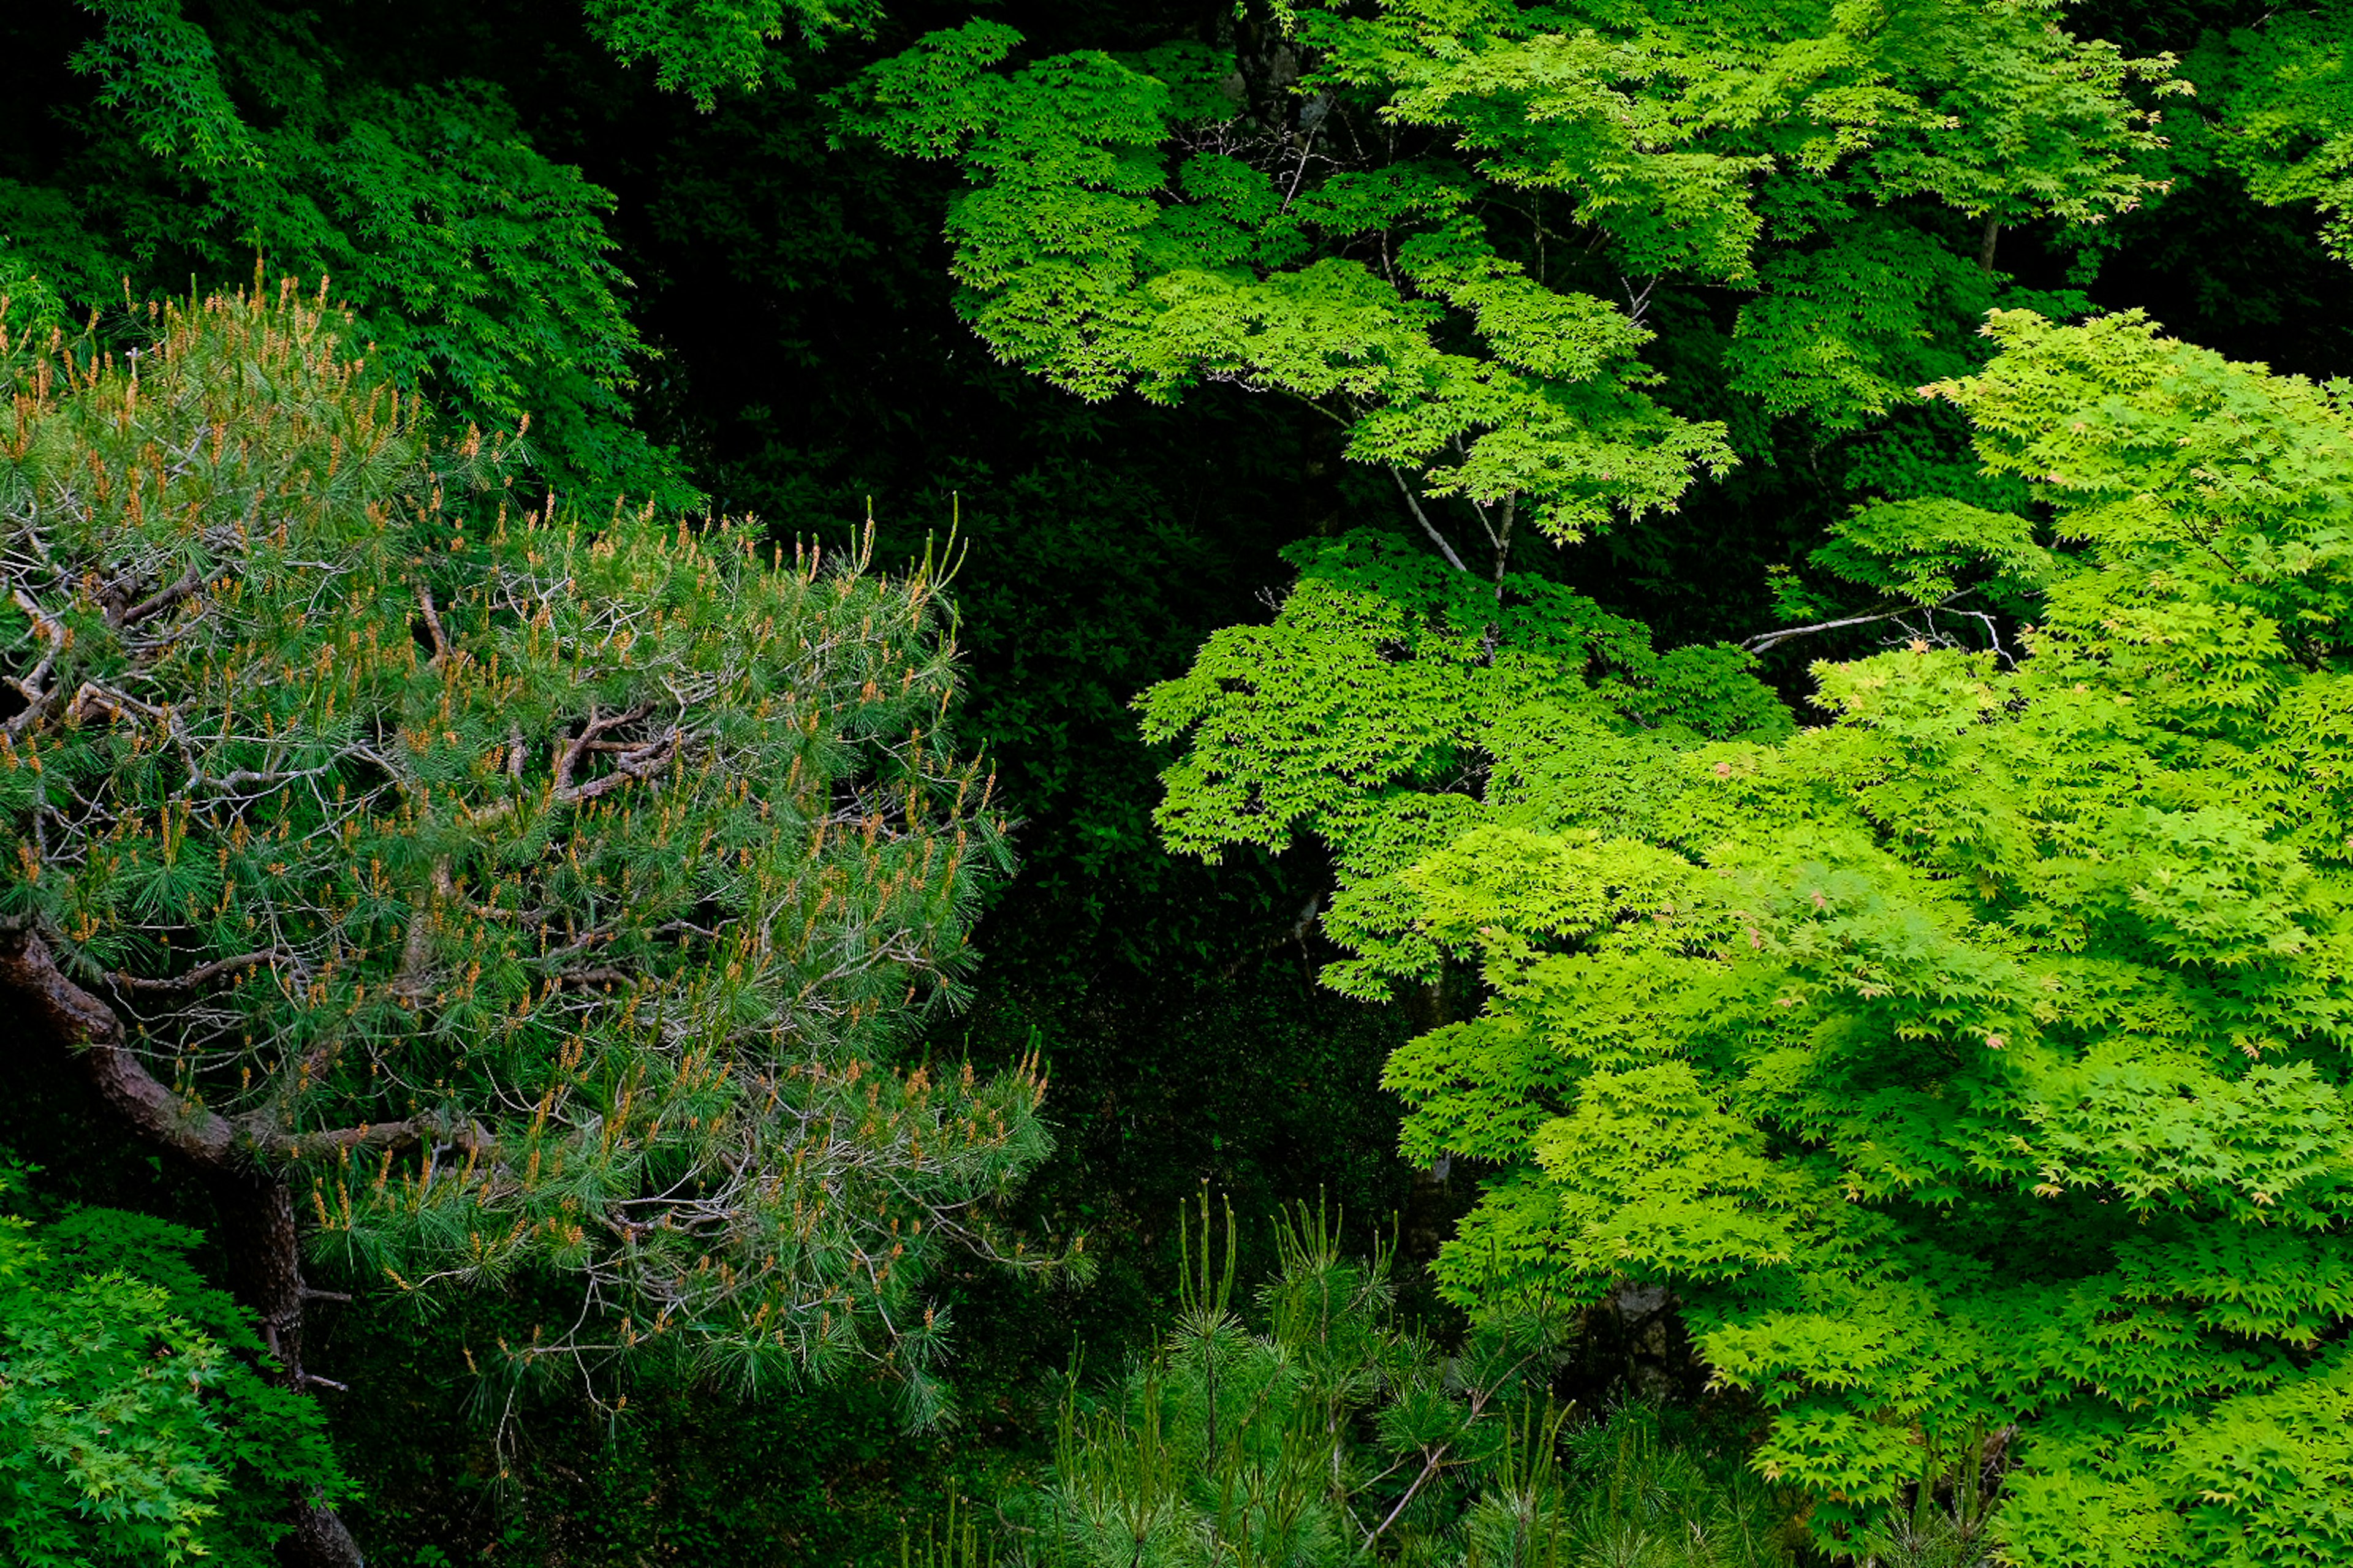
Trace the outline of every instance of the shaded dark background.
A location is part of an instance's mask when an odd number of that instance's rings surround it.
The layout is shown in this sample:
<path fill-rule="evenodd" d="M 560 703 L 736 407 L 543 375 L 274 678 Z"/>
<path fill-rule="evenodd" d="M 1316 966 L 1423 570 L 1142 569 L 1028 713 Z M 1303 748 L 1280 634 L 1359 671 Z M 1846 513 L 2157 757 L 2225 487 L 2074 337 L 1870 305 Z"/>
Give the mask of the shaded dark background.
<path fill-rule="evenodd" d="M 640 423 L 721 509 L 761 516 L 779 533 L 841 537 L 871 511 L 886 563 L 955 526 L 969 551 L 955 585 L 971 689 L 965 731 L 1001 764 L 1023 861 L 975 935 L 987 958 L 972 1007 L 935 1027 L 923 1048 L 987 1064 L 1042 1049 L 1060 1147 L 1023 1195 L 1021 1223 L 1039 1232 L 1088 1231 L 1102 1274 L 1082 1291 L 970 1273 L 955 1279 L 961 1424 L 941 1434 L 902 1433 L 886 1389 L 856 1386 L 742 1402 L 716 1390 L 644 1388 L 613 1426 L 556 1394 L 535 1404 L 504 1479 L 459 1349 L 532 1314 L 528 1300 L 475 1300 L 430 1322 L 381 1300 L 320 1309 L 318 1363 L 353 1390 L 329 1398 L 339 1441 L 366 1491 L 349 1517 L 378 1563 L 805 1563 L 896 1561 L 903 1520 L 921 1531 L 952 1493 L 1043 1452 L 1058 1374 L 1077 1354 L 1107 1370 L 1150 1338 L 1172 1289 L 1176 1205 L 1206 1181 L 1247 1216 L 1327 1194 L 1365 1245 L 1409 1196 L 1379 1068 L 1418 1014 L 1341 1000 L 1313 984 L 1330 952 L 1297 924 L 1324 877 L 1315 854 L 1236 855 L 1216 868 L 1166 856 L 1149 827 L 1161 758 L 1141 744 L 1127 704 L 1146 684 L 1179 672 L 1211 629 L 1267 615 L 1259 595 L 1285 583 L 1284 543 L 1351 526 L 1399 524 L 1393 497 L 1339 462 L 1326 425 L 1279 402 L 1212 387 L 1176 409 L 1077 402 L 995 362 L 953 315 L 940 222 L 955 172 L 831 142 L 823 96 L 866 64 L 970 13 L 955 5 L 898 5 L 883 33 L 797 59 L 795 89 L 730 98 L 708 114 L 616 63 L 582 31 L 576 0 L 427 0 L 394 6 L 344 2 L 312 18 L 337 55 L 387 80 L 490 79 L 503 86 L 534 144 L 617 195 L 609 226 L 650 357 L 637 396 Z M 2353 363 L 2353 275 L 2317 248 L 2309 213 L 2255 208 L 2229 179 L 2200 177 L 2116 225 L 2089 280 L 2074 242 L 2031 231 L 2005 237 L 2001 265 L 2031 288 L 2084 287 L 2102 308 L 2143 307 L 2184 338 L 2318 377 Z M 1740 427 L 1745 465 L 1672 514 L 1526 562 L 1653 626 L 1662 644 L 1746 636 L 1772 623 L 1766 570 L 1796 561 L 1854 496 L 1855 451 L 1829 437 L 1751 418 Z M 31 1049 L 0 1049 L 0 1143 L 45 1166 L 60 1194 L 206 1222 L 164 1161 L 113 1137 L 59 1064 Z M 67 0 L 21 0 L 0 10 L 0 180 L 67 187 L 93 151 L 88 83 L 63 64 L 95 20 Z M 1208 24 L 1204 7 L 1039 3 L 991 8 L 1045 51 L 1153 41 Z M 2179 52 L 2253 6 L 2108 3 L 2073 12 L 2076 31 Z M 1730 301 L 1695 295 L 1658 303 L 1698 343 L 1729 322 Z M 1723 395 L 1705 364 L 1678 368 L 1668 395 L 1702 413 Z M 204 260 L 150 255 L 139 287 L 174 287 Z M 1849 650 L 1820 643 L 1776 656 L 1785 689 L 1802 695 L 1805 659 Z M 1259 1226 L 1244 1275 L 1267 1255 Z"/>

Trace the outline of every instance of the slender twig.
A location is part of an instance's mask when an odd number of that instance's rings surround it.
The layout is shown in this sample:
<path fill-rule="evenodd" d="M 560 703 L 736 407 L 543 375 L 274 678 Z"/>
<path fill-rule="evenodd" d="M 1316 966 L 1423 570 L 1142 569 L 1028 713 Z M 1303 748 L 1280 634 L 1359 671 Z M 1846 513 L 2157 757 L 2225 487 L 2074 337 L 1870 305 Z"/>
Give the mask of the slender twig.
<path fill-rule="evenodd" d="M 1881 612 L 1824 621 L 1800 626 L 1782 628 L 1753 636 L 1739 646 L 1754 654 L 1766 652 L 1786 641 L 1836 629 L 1878 623 L 1896 618 L 1920 606 L 1905 605 Z"/>
<path fill-rule="evenodd" d="M 67 646 L 67 633 L 62 624 L 47 613 L 32 596 L 20 587 L 12 591 L 13 601 L 34 620 L 37 631 L 48 642 L 47 651 L 26 677 L 9 679 L 28 706 L 6 723 L 6 733 L 23 733 L 42 717 L 59 693 L 43 689 L 59 655 Z"/>
<path fill-rule="evenodd" d="M 1630 321 L 1639 324 L 1641 321 L 1658 281 L 1655 275 L 1647 279 L 1638 294 L 1630 279 L 1620 277 L 1630 301 Z"/>
<path fill-rule="evenodd" d="M 554 793 L 560 798 L 568 796 L 572 789 L 572 776 L 578 762 L 589 742 L 613 729 L 644 717 L 650 711 L 651 704 L 640 703 L 635 707 L 616 713 L 600 715 L 597 707 L 592 704 L 581 734 L 568 742 L 559 755 L 554 770 Z"/>
<path fill-rule="evenodd" d="M 2006 662 L 2016 662 L 2000 644 L 1994 619 L 1986 612 L 1955 608 L 1956 602 L 1979 591 L 1975 585 L 1959 589 L 1933 604 L 1905 603 L 1885 605 L 1873 612 L 1757 634 L 1739 645 L 1746 650 L 1761 654 L 1787 641 L 1828 631 L 1891 621 L 1901 623 L 1904 616 L 1918 611 L 1930 616 L 1930 638 L 1944 640 L 1933 628 L 1934 613 L 1941 609 L 1978 619 L 1986 626 L 1993 651 Z"/>
<path fill-rule="evenodd" d="M 641 976 L 628 971 L 607 966 L 558 973 L 549 977 L 551 984 L 557 985 L 592 986 L 603 984 L 635 985 Z"/>
<path fill-rule="evenodd" d="M 169 608 L 195 593 L 206 581 L 206 575 L 192 565 L 174 583 L 122 611 L 116 624 L 121 628 L 129 629 Z"/>
<path fill-rule="evenodd" d="M 1297 165 L 1283 200 L 1281 210 L 1287 213 L 1294 201 L 1303 177 L 1322 122 L 1320 117 L 1315 125 L 1310 127 L 1299 151 Z"/>
<path fill-rule="evenodd" d="M 2017 660 L 2001 646 L 1996 621 L 1989 613 L 1975 610 L 1959 610 L 1955 613 L 1978 620 L 1987 630 L 1991 651 L 2006 664 L 2014 664 Z"/>
<path fill-rule="evenodd" d="M 122 971 L 114 972 L 111 977 L 118 985 L 137 991 L 178 992 L 195 990 L 227 973 L 240 972 L 287 955 L 275 948 L 251 952 L 206 963 L 178 976 L 158 979 L 137 976 Z"/>
<path fill-rule="evenodd" d="M 417 588 L 417 597 L 435 650 L 432 662 L 438 663 L 450 652 L 450 646 L 439 618 L 434 598 L 429 588 L 421 584 Z"/>
<path fill-rule="evenodd" d="M 1394 1522 L 1417 1494 L 1420 1488 L 1439 1468 L 1451 1444 L 1446 1444 L 1432 1451 L 1427 1464 L 1395 1506 L 1366 1540 L 1368 1545 L 1378 1539 Z"/>
<path fill-rule="evenodd" d="M 1468 574 L 1468 569 L 1451 544 L 1428 519 L 1402 472 L 1392 466 L 1390 471 L 1413 514 L 1430 538 L 1436 543 L 1446 560 L 1457 570 Z"/>
<path fill-rule="evenodd" d="M 160 716 L 160 710 L 92 682 L 85 681 L 76 691 L 72 700 L 66 707 L 65 715 L 68 723 L 79 724 L 91 711 L 104 711 L 110 719 L 120 720 L 126 710 L 152 719 Z"/>
<path fill-rule="evenodd" d="M 1514 491 L 1504 499 L 1501 528 L 1496 542 L 1496 557 L 1494 579 L 1495 596 L 1500 602 L 1504 590 L 1504 581 L 1510 556 L 1513 531 L 1515 519 L 1517 493 Z"/>

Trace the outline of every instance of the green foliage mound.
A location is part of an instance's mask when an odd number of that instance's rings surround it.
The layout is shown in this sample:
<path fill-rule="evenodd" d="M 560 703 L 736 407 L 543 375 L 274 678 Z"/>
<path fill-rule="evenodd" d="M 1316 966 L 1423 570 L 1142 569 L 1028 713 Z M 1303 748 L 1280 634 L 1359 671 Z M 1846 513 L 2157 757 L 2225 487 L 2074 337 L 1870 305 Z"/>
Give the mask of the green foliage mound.
<path fill-rule="evenodd" d="M 0 1555 L 25 1568 L 205 1562 L 227 1568 L 262 1568 L 286 1528 L 270 1501 L 288 1487 L 331 1497 L 345 1489 L 311 1402 L 265 1382 L 253 1366 L 263 1349 L 248 1318 L 223 1293 L 206 1287 L 185 1258 L 201 1238 L 185 1229 L 119 1210 L 75 1208 L 37 1221 L 24 1213 L 27 1171 L 2 1163 L 0 1169 Z"/>
<path fill-rule="evenodd" d="M 147 286 L 228 286 L 261 257 L 311 277 L 328 277 L 359 318 L 349 336 L 371 346 L 374 362 L 465 421 L 512 428 L 528 414 L 539 423 L 542 477 L 570 493 L 651 493 L 674 505 L 694 499 L 671 458 L 632 425 L 630 401 L 648 350 L 622 302 L 629 282 L 610 258 L 612 194 L 535 146 L 506 89 L 470 74 L 391 78 L 331 40 L 319 16 L 260 6 L 226 6 L 203 26 L 174 0 L 90 0 L 98 28 L 70 51 L 71 68 L 90 84 L 93 103 L 58 148 L 80 148 L 42 184 L 0 174 L 0 288 L 17 278 L 75 315 L 121 298 L 126 275 Z M 135 320 L 116 347 L 136 343 Z"/>
<path fill-rule="evenodd" d="M 1046 1148 L 1034 1061 L 996 1076 L 890 1065 L 909 1020 L 956 1000 L 972 901 L 1007 858 L 987 779 L 944 738 L 957 681 L 939 580 L 867 574 L 863 560 L 771 559 L 742 528 L 530 511 L 505 499 L 516 450 L 504 437 L 430 438 L 407 401 L 343 347 L 350 325 L 290 289 L 162 310 L 151 348 L 124 361 L 0 339 L 12 420 L 0 440 L 0 657 L 14 705 L 0 730 L 0 810 L 16 851 L 0 881 L 5 978 L 37 998 L 111 1103 L 142 1133 L 219 1173 L 254 1164 L 290 1184 L 315 1245 L 372 1281 L 427 1293 L 524 1274 L 569 1284 L 577 1304 L 505 1351 L 521 1365 L 670 1361 L 752 1386 L 878 1363 L 902 1374 L 913 1416 L 937 1411 L 926 1364 L 946 1321 L 925 1301 L 923 1279 L 943 1245 L 997 1248 L 985 1211 Z"/>
<path fill-rule="evenodd" d="M 959 159 L 966 187 L 947 216 L 960 311 L 997 354 L 1091 400 L 1130 388 L 1158 401 L 1217 382 L 1309 402 L 1341 426 L 1350 459 L 1389 468 L 1424 529 L 1451 560 L 1466 563 L 1440 525 L 1450 513 L 1486 539 L 1500 577 L 1521 517 L 1559 541 L 1676 504 L 1700 472 L 1721 476 L 1736 457 L 1727 414 L 1810 416 L 1825 429 L 1850 430 L 1901 404 L 1918 382 L 1958 370 L 1967 321 L 1994 299 L 1993 247 L 2003 225 L 2097 226 L 2160 188 L 2145 165 L 2160 142 L 2134 91 L 2179 92 L 2168 67 L 2065 32 L 2049 4 L 1932 4 L 1857 7 L 1790 0 L 1730 6 L 1523 5 L 1512 0 L 1399 0 L 1369 7 L 1312 4 L 1240 7 L 1206 41 L 1168 42 L 1130 55 L 1082 49 L 1007 68 L 1023 36 L 996 20 L 933 33 L 847 95 L 848 124 L 911 156 Z M 1644 356 L 1665 329 L 1702 348 L 1711 368 L 1683 384 Z"/>
<path fill-rule="evenodd" d="M 1439 1267 L 1459 1300 L 1588 1300 L 1630 1278 L 1674 1289 L 1719 1384 L 1749 1392 L 1775 1413 L 1757 1462 L 1812 1491 L 1823 1543 L 1845 1543 L 1910 1489 L 2007 1466 L 1994 1536 L 2019 1565 L 2277 1564 L 2353 1561 L 2353 1121 L 2346 973 L 2353 947 L 2353 809 L 2342 758 L 2353 719 L 2353 422 L 2339 395 L 2168 340 L 2130 315 L 2063 329 L 2028 315 L 1997 315 L 1989 368 L 1936 389 L 1974 421 L 1986 463 L 2028 480 L 2068 542 L 2019 661 L 1915 641 L 1909 647 L 1816 670 L 1831 724 L 1777 744 L 1702 748 L 1643 842 L 1603 829 L 1479 826 L 1409 873 L 1430 942 L 1479 957 L 1493 1005 L 1399 1052 L 1387 1076 L 1409 1102 L 1408 1152 L 1467 1156 L 1501 1169 Z"/>

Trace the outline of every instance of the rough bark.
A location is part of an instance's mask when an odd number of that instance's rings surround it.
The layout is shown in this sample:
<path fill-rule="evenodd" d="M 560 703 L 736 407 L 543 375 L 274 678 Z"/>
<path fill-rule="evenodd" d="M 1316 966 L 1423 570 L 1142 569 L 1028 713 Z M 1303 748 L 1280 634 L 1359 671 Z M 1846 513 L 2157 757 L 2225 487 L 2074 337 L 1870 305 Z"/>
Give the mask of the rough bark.
<path fill-rule="evenodd" d="M 232 1165 L 206 1178 L 219 1219 L 216 1237 L 227 1266 L 231 1293 L 255 1316 L 262 1338 L 276 1359 L 276 1379 L 300 1391 L 312 1384 L 303 1356 L 304 1314 L 309 1290 L 301 1268 L 300 1238 L 290 1185 L 280 1175 L 249 1166 Z M 337 1512 L 312 1499 L 295 1503 L 295 1531 L 280 1545 L 280 1557 L 293 1568 L 363 1568 L 364 1557 Z"/>
<path fill-rule="evenodd" d="M 283 1175 L 260 1165 L 232 1123 L 207 1110 L 185 1105 L 127 1046 L 121 1016 L 58 968 L 46 942 L 28 927 L 0 925 L 0 985 L 13 992 L 57 1046 L 74 1056 L 104 1103 L 144 1139 L 185 1157 L 202 1172 L 217 1216 L 215 1235 L 228 1266 L 230 1292 L 255 1318 L 274 1362 L 264 1370 L 274 1381 L 300 1391 L 311 1382 L 302 1362 L 303 1310 L 308 1290 L 301 1268 L 300 1238 L 290 1189 Z M 335 1510 L 310 1498 L 293 1502 L 294 1530 L 280 1548 L 290 1568 L 364 1568 L 364 1557 Z"/>
<path fill-rule="evenodd" d="M 1663 1286 L 1621 1281 L 1579 1316 L 1578 1330 L 1556 1369 L 1555 1389 L 1585 1408 L 1602 1408 L 1629 1398 L 1686 1404 L 1697 1403 L 1709 1390 L 1710 1370 L 1692 1339 L 1678 1300 Z"/>

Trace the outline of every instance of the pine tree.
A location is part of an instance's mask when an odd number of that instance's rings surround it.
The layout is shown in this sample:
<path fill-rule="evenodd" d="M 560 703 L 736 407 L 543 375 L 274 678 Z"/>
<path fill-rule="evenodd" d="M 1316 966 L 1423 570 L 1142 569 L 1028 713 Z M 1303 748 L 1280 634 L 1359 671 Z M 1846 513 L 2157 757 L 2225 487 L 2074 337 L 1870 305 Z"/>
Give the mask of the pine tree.
<path fill-rule="evenodd" d="M 289 1384 L 308 1387 L 299 1240 L 360 1280 L 425 1294 L 521 1276 L 571 1284 L 575 1306 L 504 1350 L 511 1371 L 670 1363 L 757 1388 L 872 1364 L 898 1376 L 915 1420 L 940 1408 L 930 1365 L 945 1326 L 923 1283 L 943 1245 L 999 1251 L 987 1207 L 1046 1149 L 1035 1063 L 994 1077 L 891 1062 L 907 1020 L 955 1000 L 973 898 L 1007 858 L 992 781 L 948 741 L 956 679 L 942 582 L 927 568 L 893 579 L 810 547 L 786 560 L 743 525 L 569 515 L 514 503 L 515 437 L 434 437 L 399 392 L 348 350 L 350 320 L 286 288 L 154 310 L 153 346 L 117 361 L 64 338 L 0 341 L 11 425 L 0 440 L 0 649 L 11 699 L 0 732 L 0 806 L 14 854 L 0 879 L 0 977 L 132 1130 L 184 1158 L 213 1192 L 236 1286 Z M 319 1552 L 350 1551 L 323 1510 L 307 1527 Z"/>

